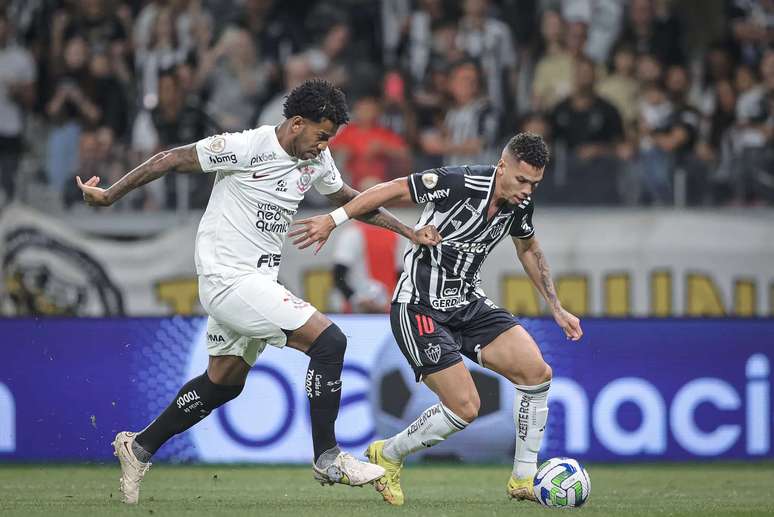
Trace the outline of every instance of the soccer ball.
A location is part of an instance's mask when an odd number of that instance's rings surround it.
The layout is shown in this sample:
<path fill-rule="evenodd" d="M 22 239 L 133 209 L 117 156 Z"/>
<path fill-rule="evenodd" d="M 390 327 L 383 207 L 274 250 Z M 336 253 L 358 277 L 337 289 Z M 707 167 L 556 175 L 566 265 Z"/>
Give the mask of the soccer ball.
<path fill-rule="evenodd" d="M 547 460 L 540 465 L 533 481 L 533 490 L 538 501 L 544 506 L 556 508 L 570 508 L 582 506 L 587 500 L 590 494 L 591 488 L 590 478 L 587 472 L 579 462 L 573 458 L 558 457 Z"/>

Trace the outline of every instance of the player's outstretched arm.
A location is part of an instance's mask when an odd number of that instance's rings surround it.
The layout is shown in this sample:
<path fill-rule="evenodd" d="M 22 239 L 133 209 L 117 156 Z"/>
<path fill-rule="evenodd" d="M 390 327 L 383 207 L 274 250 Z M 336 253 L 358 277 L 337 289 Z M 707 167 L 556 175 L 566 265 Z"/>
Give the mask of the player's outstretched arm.
<path fill-rule="evenodd" d="M 170 171 L 181 172 L 202 172 L 195 143 L 160 152 L 156 154 L 134 169 L 130 171 L 109 188 L 104 189 L 97 186 L 100 180 L 99 176 L 94 176 L 84 182 L 76 175 L 76 183 L 83 193 L 84 199 L 91 206 L 109 206 L 134 189 L 161 177 Z"/>
<path fill-rule="evenodd" d="M 394 203 L 411 201 L 407 177 L 394 180 L 376 185 L 361 193 L 347 185 L 335 193 L 327 196 L 334 204 L 341 207 L 332 213 L 299 220 L 293 223 L 298 227 L 287 235 L 296 239 L 292 242 L 302 250 L 318 242 L 316 250 L 320 249 L 336 226 L 351 218 L 355 218 L 364 222 L 386 228 L 407 238 L 416 244 L 427 245 L 436 245 L 442 240 L 435 226 L 429 225 L 415 230 L 401 222 L 387 211 L 380 207 Z"/>
<path fill-rule="evenodd" d="M 565 333 L 568 338 L 575 341 L 581 338 L 583 334 L 578 318 L 563 308 L 557 295 L 546 258 L 535 236 L 525 239 L 513 238 L 518 257 L 530 279 L 546 301 L 551 310 L 555 320 Z"/>

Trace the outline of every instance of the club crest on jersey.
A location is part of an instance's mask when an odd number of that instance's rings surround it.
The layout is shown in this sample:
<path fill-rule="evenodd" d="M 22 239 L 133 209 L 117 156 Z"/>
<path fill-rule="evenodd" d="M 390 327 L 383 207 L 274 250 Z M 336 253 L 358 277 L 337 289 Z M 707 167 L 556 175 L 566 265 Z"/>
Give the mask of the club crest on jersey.
<path fill-rule="evenodd" d="M 441 353 L 441 348 L 439 344 L 429 343 L 425 349 L 425 354 L 432 363 L 437 364 L 440 359 Z"/>
<path fill-rule="evenodd" d="M 436 173 L 429 172 L 422 174 L 421 178 L 422 182 L 426 188 L 431 189 L 437 185 L 439 177 Z"/>
<path fill-rule="evenodd" d="M 297 188 L 300 193 L 304 193 L 310 189 L 311 185 L 311 179 L 313 171 L 312 167 L 305 166 L 301 168 L 301 174 L 297 181 Z"/>
<path fill-rule="evenodd" d="M 225 148 L 226 141 L 224 137 L 219 136 L 212 139 L 209 146 L 210 150 L 215 153 L 222 153 Z"/>

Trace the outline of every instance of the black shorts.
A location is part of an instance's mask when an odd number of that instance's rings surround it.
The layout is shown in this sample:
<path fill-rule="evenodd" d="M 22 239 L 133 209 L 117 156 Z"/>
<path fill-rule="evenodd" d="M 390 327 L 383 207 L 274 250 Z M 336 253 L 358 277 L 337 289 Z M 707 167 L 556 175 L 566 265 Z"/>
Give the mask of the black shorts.
<path fill-rule="evenodd" d="M 486 298 L 481 298 L 461 308 L 441 311 L 422 305 L 399 303 L 392 303 L 390 315 L 392 331 L 401 351 L 414 371 L 418 383 L 421 377 L 447 368 L 461 361 L 463 355 L 480 364 L 479 352 L 502 333 L 519 324 L 515 317 Z"/>

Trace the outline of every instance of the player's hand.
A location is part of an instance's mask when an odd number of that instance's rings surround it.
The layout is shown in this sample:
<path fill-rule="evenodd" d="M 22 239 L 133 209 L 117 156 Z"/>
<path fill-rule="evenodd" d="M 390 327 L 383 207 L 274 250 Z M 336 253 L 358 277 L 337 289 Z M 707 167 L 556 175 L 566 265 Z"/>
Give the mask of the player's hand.
<path fill-rule="evenodd" d="M 434 225 L 427 225 L 413 231 L 412 241 L 414 244 L 430 246 L 435 246 L 441 242 L 442 238 L 440 233 Z"/>
<path fill-rule="evenodd" d="M 97 186 L 100 180 L 99 176 L 93 176 L 84 183 L 79 176 L 76 176 L 76 184 L 83 193 L 83 197 L 87 204 L 94 206 L 110 206 L 112 202 L 109 197 L 106 190 Z"/>
<path fill-rule="evenodd" d="M 563 308 L 560 307 L 558 310 L 554 311 L 554 318 L 557 324 L 561 327 L 568 339 L 575 341 L 579 340 L 583 334 L 580 324 L 580 319 Z"/>
<path fill-rule="evenodd" d="M 292 226 L 297 226 L 298 228 L 288 233 L 288 237 L 295 238 L 292 243 L 300 249 L 305 249 L 313 244 L 318 243 L 313 253 L 317 254 L 327 241 L 331 233 L 336 226 L 331 216 L 326 214 L 298 220 L 294 222 Z"/>

